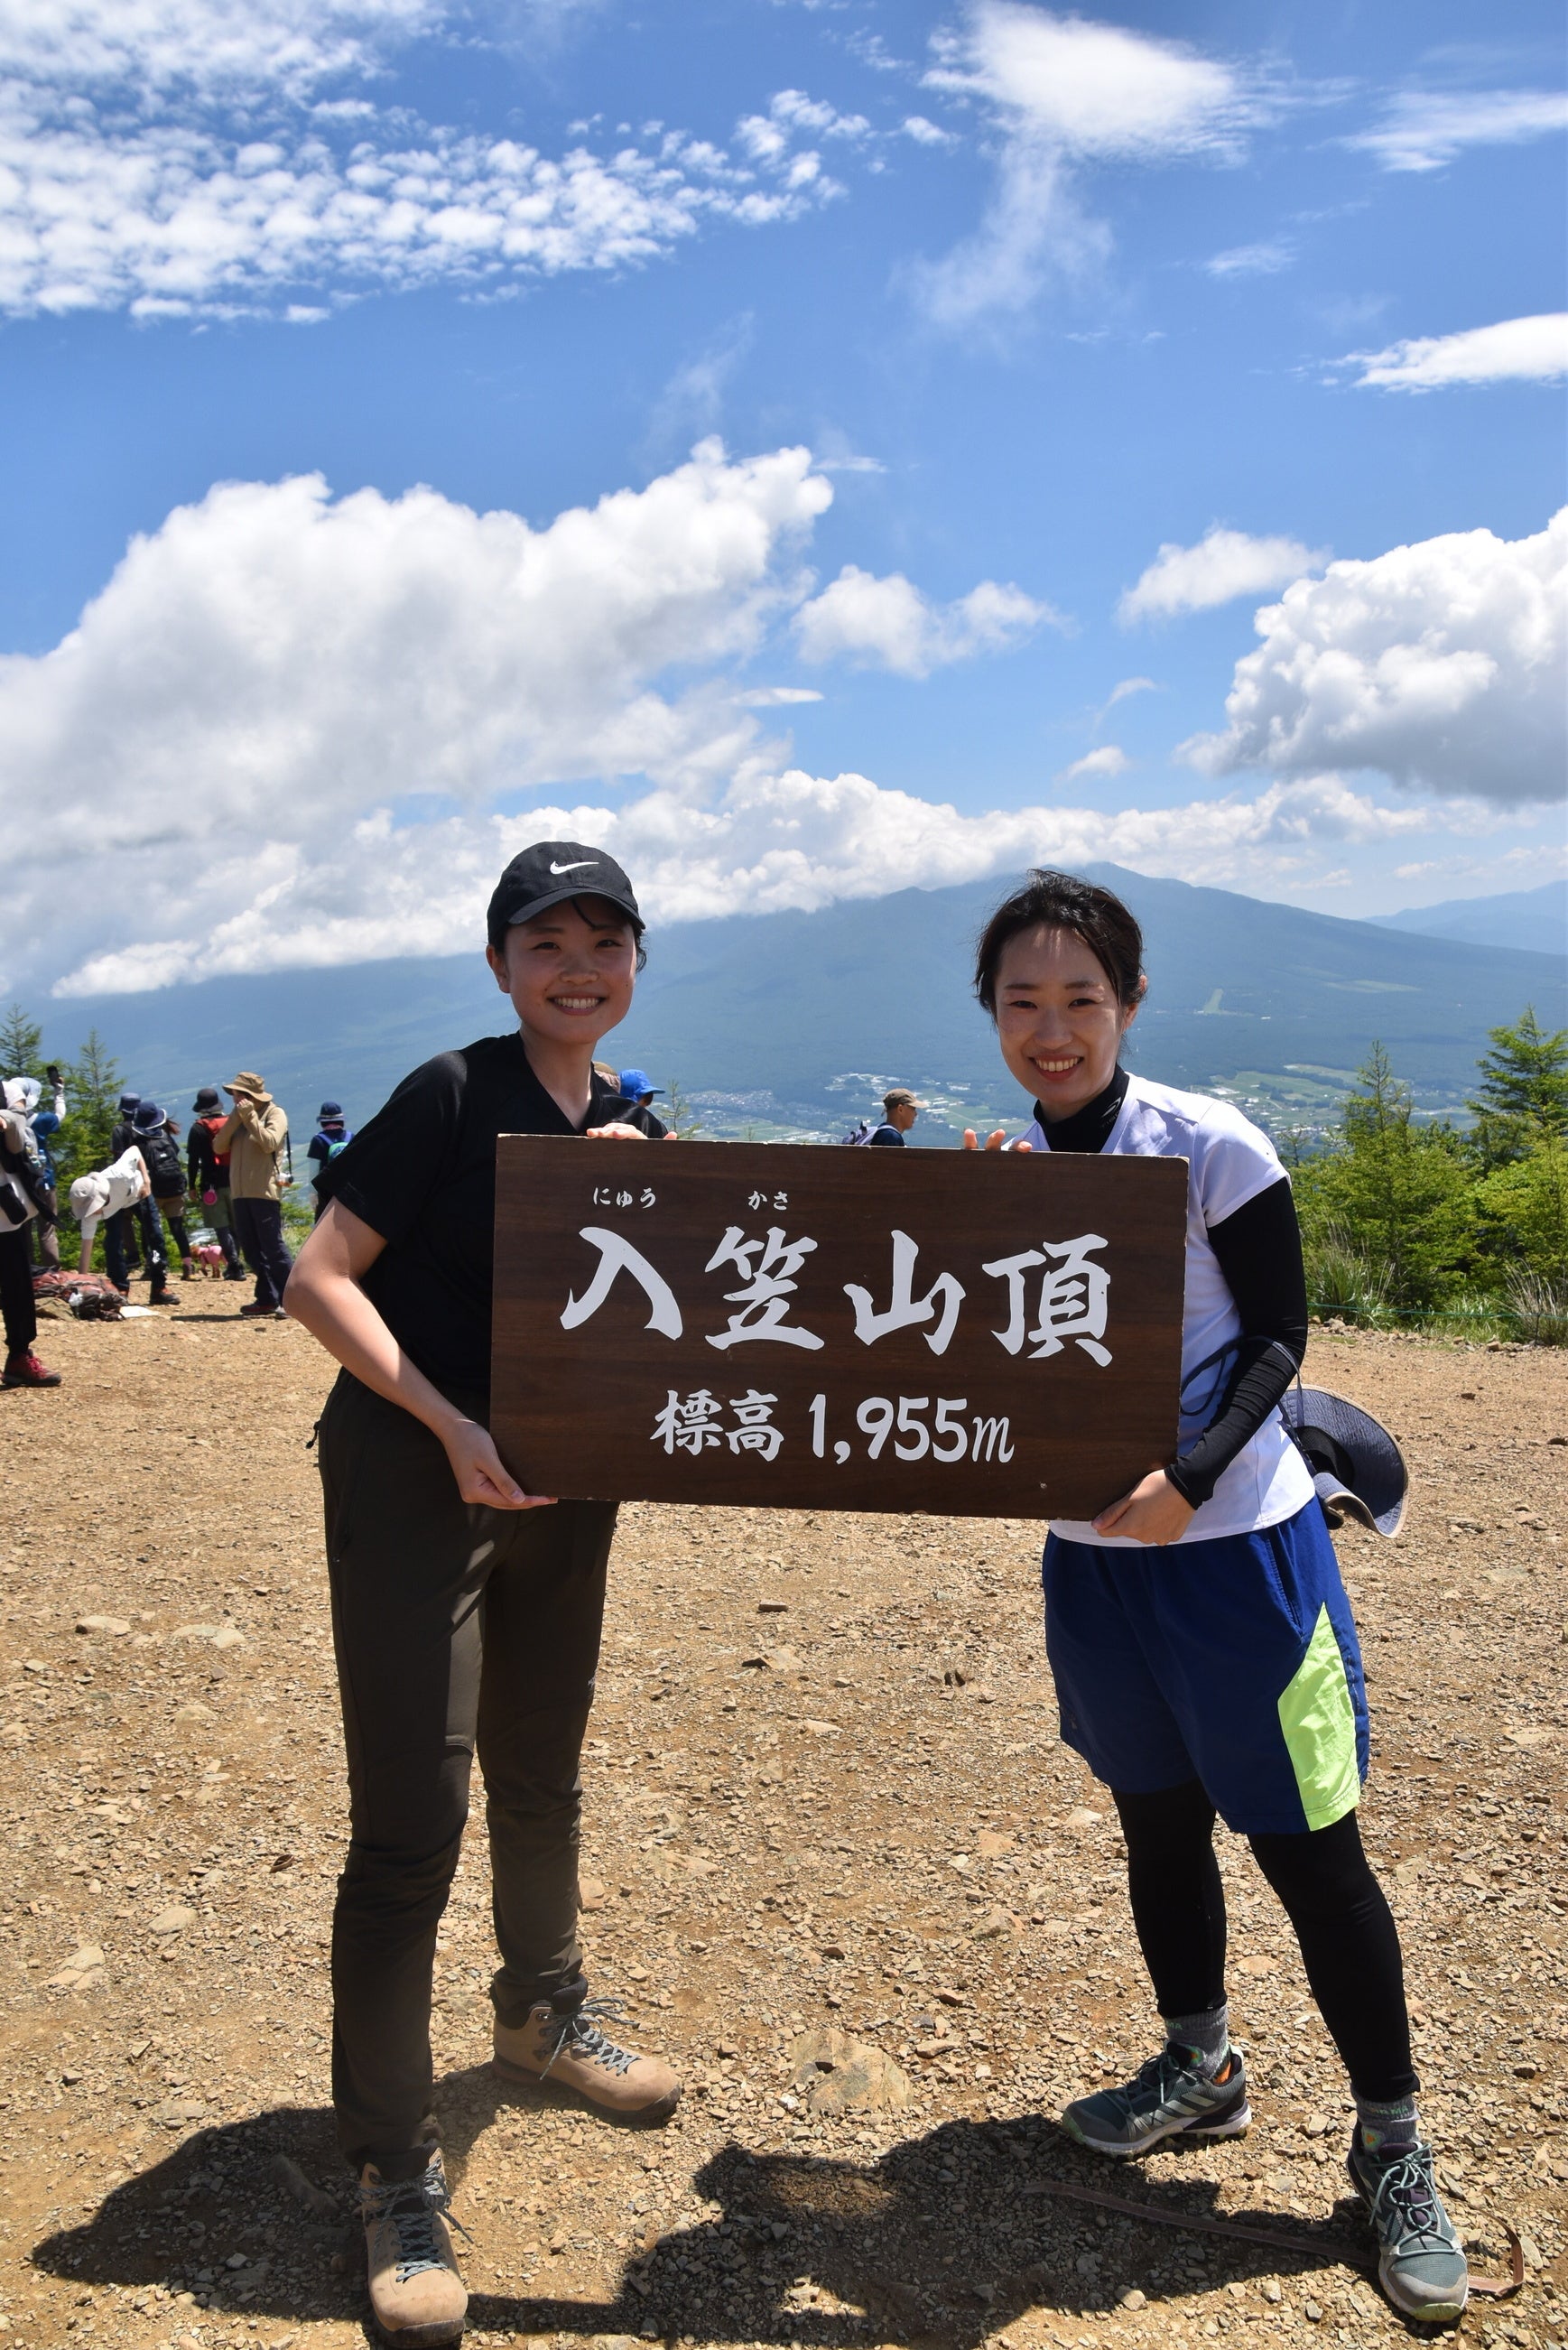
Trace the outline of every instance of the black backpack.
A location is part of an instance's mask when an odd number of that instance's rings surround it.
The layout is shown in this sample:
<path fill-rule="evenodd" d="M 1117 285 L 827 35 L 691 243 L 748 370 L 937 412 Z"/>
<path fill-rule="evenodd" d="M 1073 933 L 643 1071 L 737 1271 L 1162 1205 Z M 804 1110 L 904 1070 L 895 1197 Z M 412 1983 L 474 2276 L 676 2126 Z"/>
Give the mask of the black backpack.
<path fill-rule="evenodd" d="M 161 1200 L 183 1193 L 186 1187 L 185 1172 L 177 1141 L 165 1130 L 161 1129 L 152 1134 L 138 1136 L 137 1144 L 148 1167 L 153 1198 Z"/>

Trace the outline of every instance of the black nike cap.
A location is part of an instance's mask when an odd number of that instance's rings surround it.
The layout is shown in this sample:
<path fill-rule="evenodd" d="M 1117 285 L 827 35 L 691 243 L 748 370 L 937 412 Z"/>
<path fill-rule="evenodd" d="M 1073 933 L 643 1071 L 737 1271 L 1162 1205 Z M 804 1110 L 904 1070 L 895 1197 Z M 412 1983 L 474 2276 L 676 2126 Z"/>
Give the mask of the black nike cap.
<path fill-rule="evenodd" d="M 486 912 L 489 942 L 499 951 L 510 929 L 574 898 L 592 895 L 607 900 L 627 914 L 640 935 L 642 920 L 631 883 L 621 867 L 602 849 L 574 842 L 550 841 L 532 845 L 510 860 L 493 891 Z"/>

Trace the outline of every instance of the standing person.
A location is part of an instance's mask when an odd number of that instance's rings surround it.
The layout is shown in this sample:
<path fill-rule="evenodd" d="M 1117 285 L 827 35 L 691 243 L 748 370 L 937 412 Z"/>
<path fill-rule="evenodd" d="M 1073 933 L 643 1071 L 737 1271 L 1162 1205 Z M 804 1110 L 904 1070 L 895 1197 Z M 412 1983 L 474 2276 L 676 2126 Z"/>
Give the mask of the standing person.
<path fill-rule="evenodd" d="M 185 1218 L 186 1180 L 176 1124 L 157 1104 L 143 1102 L 133 1115 L 132 1125 L 137 1146 L 147 1167 L 151 1187 L 151 1219 L 155 1231 L 161 1214 L 180 1254 L 182 1279 L 190 1280 L 195 1271 Z"/>
<path fill-rule="evenodd" d="M 615 1504 L 525 1494 L 503 1465 L 487 1430 L 496 1137 L 503 1133 L 642 1137 L 606 1114 L 620 1097 L 593 1068 L 594 1045 L 629 1011 L 644 927 L 628 879 L 605 852 L 576 843 L 542 842 L 511 860 L 487 908 L 487 963 L 517 1017 L 513 1031 L 438 1056 L 411 1074 L 321 1178 L 327 1205 L 295 1265 L 287 1307 L 343 1365 L 319 1425 L 328 1565 L 350 1774 L 350 1843 L 334 1918 L 334 2094 L 339 2143 L 359 2175 L 374 2313 L 391 2341 L 455 2342 L 467 2303 L 444 2223 L 445 2184 L 429 2112 L 432 2076 L 429 2026 L 435 1938 L 462 1844 L 474 1751 L 484 1776 L 500 1968 L 492 1981 L 494 2065 L 505 2079 L 552 2079 L 619 2117 L 666 2118 L 680 2087 L 668 2065 L 616 2043 L 604 2029 L 617 2004 L 589 1996 L 578 1929 L 579 1756 L 594 1690 Z"/>
<path fill-rule="evenodd" d="M 283 1162 L 288 1130 L 286 1114 L 273 1101 L 258 1074 L 242 1071 L 223 1089 L 232 1096 L 234 1108 L 213 1137 L 213 1151 L 228 1154 L 232 1211 L 236 1236 L 255 1281 L 255 1297 L 238 1310 L 245 1317 L 284 1316 L 283 1293 L 289 1277 L 291 1262 L 283 1233 L 281 1199 L 289 1180 Z"/>
<path fill-rule="evenodd" d="M 109 1276 L 122 1295 L 129 1295 L 130 1275 L 141 1270 L 137 1217 L 131 1210 L 118 1211 L 108 1220 L 105 1228 L 106 1263 Z M 136 1147 L 132 1119 L 141 1098 L 139 1092 L 123 1091 L 118 1101 L 118 1120 L 112 1130 L 109 1148 L 111 1162 L 119 1160 L 127 1149 Z"/>
<path fill-rule="evenodd" d="M 4 1328 L 5 1352 L 0 1388 L 52 1388 L 61 1385 L 61 1375 L 46 1368 L 34 1349 L 37 1328 L 27 1227 L 43 1211 L 41 1196 L 46 1188 L 27 1118 L 21 1104 L 20 1081 L 8 1081 L 0 1096 L 0 1325 Z"/>
<path fill-rule="evenodd" d="M 155 1306 L 169 1305 L 178 1302 L 168 1284 L 166 1255 L 155 1185 L 159 1180 L 181 1182 L 179 1152 L 167 1134 L 165 1115 L 159 1104 L 142 1099 L 131 1117 L 132 1147 L 140 1153 L 149 1175 L 149 1190 L 126 1213 L 140 1234 L 141 1253 L 150 1282 L 149 1304 Z"/>
<path fill-rule="evenodd" d="M 646 1072 L 638 1067 L 618 1072 L 619 1091 L 626 1107 L 620 1114 L 626 1122 L 635 1127 L 649 1139 L 659 1140 L 666 1139 L 671 1129 L 652 1108 L 654 1097 L 665 1090 L 652 1086 Z"/>
<path fill-rule="evenodd" d="M 905 1087 L 894 1087 L 885 1096 L 883 1122 L 867 1137 L 869 1144 L 877 1146 L 905 1147 L 907 1135 L 913 1126 L 923 1105 L 912 1091 Z"/>
<path fill-rule="evenodd" d="M 214 1139 L 226 1123 L 218 1091 L 214 1087 L 202 1087 L 192 1103 L 192 1121 L 187 1134 L 187 1177 L 190 1191 L 202 1204 L 225 1259 L 224 1280 L 240 1282 L 246 1278 L 234 1232 L 230 1183 L 230 1155 L 217 1150 Z"/>
<path fill-rule="evenodd" d="M 1039 870 L 992 918 L 978 948 L 975 985 L 1012 1076 L 1034 1097 L 1035 1120 L 1016 1148 L 1183 1157 L 1189 1164 L 1180 1452 L 1088 1522 L 1054 1524 L 1044 1557 L 1047 1644 L 1065 1739 L 1112 1793 L 1125 1835 L 1133 1918 L 1163 2019 L 1166 2043 L 1128 2083 L 1072 2102 L 1063 2126 L 1081 2145 L 1108 2155 L 1136 2155 L 1168 2138 L 1239 2137 L 1250 2123 L 1244 2061 L 1228 2036 L 1225 1903 L 1211 1840 L 1217 1812 L 1250 1847 L 1293 1925 L 1314 1998 L 1347 2071 L 1357 2114 L 1347 2162 L 1377 2237 L 1384 2291 L 1407 2317 L 1449 2323 L 1465 2308 L 1466 2257 L 1442 2206 L 1418 2121 L 1398 1931 L 1361 1846 L 1356 1814 L 1369 1749 L 1358 1638 L 1312 1477 L 1276 1409 L 1304 1355 L 1308 1308 L 1291 1185 L 1267 1138 L 1229 1103 L 1151 1083 L 1118 1066 L 1119 1045 L 1147 992 L 1138 924 L 1111 892 L 1064 874 Z"/>
<path fill-rule="evenodd" d="M 319 1107 L 317 1129 L 308 1147 L 306 1155 L 315 1167 L 313 1180 L 317 1195 L 318 1215 L 326 1201 L 320 1178 L 327 1167 L 352 1140 L 352 1130 L 347 1126 L 340 1104 L 328 1099 Z"/>
<path fill-rule="evenodd" d="M 31 1221 L 31 1235 L 36 1239 L 40 1264 L 47 1269 L 59 1269 L 57 1173 L 49 1147 L 49 1139 L 60 1129 L 67 1113 L 63 1075 L 57 1065 L 50 1064 L 46 1073 L 51 1094 L 51 1107 L 39 1107 L 43 1087 L 35 1076 L 6 1079 L 6 1087 L 17 1089 L 10 1106 L 19 1109 L 28 1124 L 42 1178 L 41 1212 Z"/>

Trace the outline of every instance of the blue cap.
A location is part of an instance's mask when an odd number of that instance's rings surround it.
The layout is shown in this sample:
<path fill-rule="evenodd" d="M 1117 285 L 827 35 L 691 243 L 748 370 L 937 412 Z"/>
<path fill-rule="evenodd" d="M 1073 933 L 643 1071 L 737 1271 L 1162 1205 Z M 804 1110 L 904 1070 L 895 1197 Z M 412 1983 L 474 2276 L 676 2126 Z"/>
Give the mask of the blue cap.
<path fill-rule="evenodd" d="M 622 1096 L 634 1101 L 648 1094 L 664 1092 L 663 1088 L 653 1087 L 646 1072 L 639 1068 L 631 1068 L 619 1071 L 618 1085 Z"/>
<path fill-rule="evenodd" d="M 341 1118 L 343 1114 L 341 1105 L 335 1101 L 327 1100 L 321 1104 L 318 1113 L 319 1118 Z"/>

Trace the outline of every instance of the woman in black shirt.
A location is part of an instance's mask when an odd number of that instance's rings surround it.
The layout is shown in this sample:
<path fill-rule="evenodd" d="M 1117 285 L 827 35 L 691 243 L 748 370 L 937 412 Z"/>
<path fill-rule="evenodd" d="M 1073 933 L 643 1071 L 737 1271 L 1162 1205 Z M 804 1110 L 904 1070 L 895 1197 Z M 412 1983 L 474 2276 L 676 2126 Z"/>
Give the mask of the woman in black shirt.
<path fill-rule="evenodd" d="M 629 880 L 602 850 L 550 841 L 513 859 L 489 903 L 487 962 L 518 1015 L 514 1031 L 437 1057 L 414 1072 L 321 1175 L 324 1209 L 287 1284 L 286 1307 L 343 1365 L 319 1425 L 328 1565 L 351 1794 L 350 1840 L 333 1921 L 334 2091 L 339 2141 L 359 2175 L 374 2312 L 389 2339 L 426 2345 L 457 2340 L 467 2303 L 444 2223 L 445 2187 L 429 2110 L 433 2076 L 429 2026 L 436 1933 L 460 1851 L 474 1752 L 484 1774 L 500 1967 L 492 1982 L 496 2069 L 514 2080 L 550 2077 L 624 2117 L 667 2118 L 680 2092 L 669 2066 L 618 2046 L 601 2027 L 614 2003 L 589 2000 L 577 1934 L 580 1747 L 592 1700 L 615 1505 L 524 1493 L 503 1464 L 487 1430 L 496 1142 L 502 1131 L 644 1138 L 614 1118 L 615 1093 L 593 1069 L 594 1048 L 629 1010 L 644 930 Z"/>

